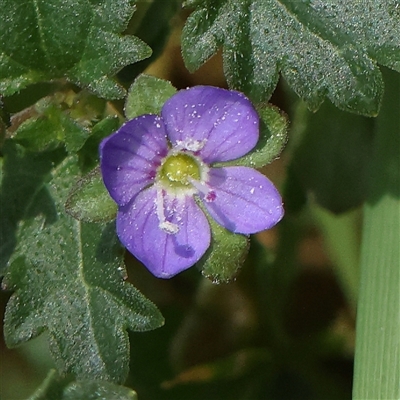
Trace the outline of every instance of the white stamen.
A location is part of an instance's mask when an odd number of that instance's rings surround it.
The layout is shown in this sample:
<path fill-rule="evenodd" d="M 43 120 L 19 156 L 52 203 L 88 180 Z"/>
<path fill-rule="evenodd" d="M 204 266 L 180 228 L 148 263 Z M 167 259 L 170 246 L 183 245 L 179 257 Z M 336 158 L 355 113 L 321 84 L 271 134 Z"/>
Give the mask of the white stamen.
<path fill-rule="evenodd" d="M 164 221 L 159 224 L 159 228 L 166 232 L 168 234 L 175 234 L 179 232 L 179 228 L 178 225 L 175 224 L 168 221 Z"/>
<path fill-rule="evenodd" d="M 178 225 L 166 220 L 166 218 L 164 212 L 164 208 L 163 189 L 158 187 L 157 192 L 156 204 L 157 208 L 157 215 L 159 222 L 159 228 L 168 234 L 175 234 L 179 232 L 179 227 Z"/>
<path fill-rule="evenodd" d="M 184 140 L 177 140 L 174 149 L 179 150 L 183 149 L 191 151 L 196 152 L 202 149 L 205 145 L 207 141 L 207 139 L 203 139 L 202 141 L 195 140 L 191 138 Z"/>

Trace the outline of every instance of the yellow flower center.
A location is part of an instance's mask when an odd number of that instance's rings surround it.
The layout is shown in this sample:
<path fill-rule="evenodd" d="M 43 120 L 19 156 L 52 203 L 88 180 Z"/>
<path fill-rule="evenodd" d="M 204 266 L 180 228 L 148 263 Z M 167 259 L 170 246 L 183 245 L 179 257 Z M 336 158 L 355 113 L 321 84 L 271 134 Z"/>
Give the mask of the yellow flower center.
<path fill-rule="evenodd" d="M 201 174 L 200 166 L 197 160 L 193 157 L 184 153 L 180 153 L 168 156 L 163 163 L 159 171 L 159 179 L 165 184 L 174 189 L 183 188 L 190 186 L 192 180 L 200 180 Z"/>

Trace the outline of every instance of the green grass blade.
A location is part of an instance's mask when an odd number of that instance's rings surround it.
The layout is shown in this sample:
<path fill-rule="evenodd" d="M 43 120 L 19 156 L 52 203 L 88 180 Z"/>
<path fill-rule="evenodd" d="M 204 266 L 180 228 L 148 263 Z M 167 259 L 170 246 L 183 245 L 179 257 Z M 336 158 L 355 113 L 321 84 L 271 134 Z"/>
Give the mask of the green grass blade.
<path fill-rule="evenodd" d="M 358 307 L 353 398 L 359 400 L 400 399 L 400 192 L 400 163 L 399 159 L 400 143 L 400 120 L 399 115 L 400 93 L 400 75 L 389 71 L 386 75 L 386 93 L 381 112 L 377 120 L 375 154 L 371 162 L 371 187 L 368 201 L 364 209 L 364 217 L 363 240 L 361 254 L 361 278 Z"/>

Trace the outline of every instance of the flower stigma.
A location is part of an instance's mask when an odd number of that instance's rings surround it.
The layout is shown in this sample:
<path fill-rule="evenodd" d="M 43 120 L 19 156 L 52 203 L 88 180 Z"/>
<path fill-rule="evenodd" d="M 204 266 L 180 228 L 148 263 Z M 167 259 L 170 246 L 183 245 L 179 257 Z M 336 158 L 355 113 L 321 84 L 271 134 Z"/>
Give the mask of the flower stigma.
<path fill-rule="evenodd" d="M 175 234 L 179 232 L 179 226 L 167 220 L 164 208 L 164 196 L 172 196 L 182 198 L 182 196 L 192 196 L 199 193 L 202 193 L 206 202 L 210 202 L 214 201 L 216 197 L 215 192 L 211 190 L 205 182 L 208 176 L 209 167 L 195 156 L 187 152 L 180 151 L 171 153 L 165 158 L 158 170 L 157 177 L 158 186 L 156 203 L 157 207 L 157 214 L 159 222 L 159 228 L 169 234 Z"/>
<path fill-rule="evenodd" d="M 201 168 L 198 161 L 192 156 L 186 153 L 180 153 L 170 155 L 166 157 L 159 170 L 159 179 L 167 188 L 174 189 L 178 189 L 186 188 L 191 185 L 192 180 L 201 180 Z"/>
<path fill-rule="evenodd" d="M 201 169 L 201 161 L 197 161 L 195 157 L 183 152 L 179 152 L 168 155 L 164 160 L 158 170 L 157 177 L 157 181 L 160 185 L 157 189 L 157 197 L 156 201 L 157 209 L 157 214 L 159 222 L 159 228 L 168 234 L 175 234 L 179 232 L 179 227 L 178 225 L 167 220 L 164 208 L 164 195 L 171 195 L 178 196 L 181 195 L 192 195 L 196 192 L 192 185 L 192 182 L 201 179 L 202 172 Z"/>

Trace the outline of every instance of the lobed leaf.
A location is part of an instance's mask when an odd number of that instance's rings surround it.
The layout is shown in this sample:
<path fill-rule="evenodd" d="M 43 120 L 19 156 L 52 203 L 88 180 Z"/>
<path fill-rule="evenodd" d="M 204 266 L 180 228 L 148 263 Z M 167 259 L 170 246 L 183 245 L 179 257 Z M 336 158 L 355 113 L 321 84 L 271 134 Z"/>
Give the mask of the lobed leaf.
<path fill-rule="evenodd" d="M 62 400 L 101 400 L 105 399 L 122 400 L 137 400 L 138 398 L 136 392 L 129 388 L 117 385 L 112 383 L 101 381 L 81 381 L 72 383 L 64 390 Z"/>
<path fill-rule="evenodd" d="M 41 212 L 26 216 L 18 225 L 16 233 L 17 242 L 3 286 L 7 289 L 15 290 L 7 306 L 4 329 L 7 346 L 14 347 L 38 335 L 46 330 L 50 339 L 50 348 L 60 373 L 70 373 L 78 379 L 103 380 L 120 383 L 127 377 L 129 358 L 129 344 L 126 329 L 141 331 L 158 328 L 164 321 L 158 309 L 130 284 L 123 281 L 126 277 L 122 262 L 123 253 L 112 225 L 81 223 L 63 213 L 65 199 L 79 172 L 76 157 L 67 157 L 51 171 L 51 175 L 42 186 L 47 195 L 47 203 L 43 204 L 39 195 L 31 196 L 29 204 L 32 209 L 42 208 Z M 51 213 L 52 219 L 45 217 Z M 15 157 L 10 163 L 18 161 Z"/>
<path fill-rule="evenodd" d="M 2 165 L 0 195 L 0 275 L 3 275 L 17 243 L 17 231 L 21 222 L 25 219 L 35 218 L 40 215 L 44 224 L 52 224 L 56 219 L 56 213 L 46 184 L 51 175 L 51 169 L 59 164 L 65 156 L 65 151 L 61 148 L 51 152 L 37 153 L 28 152 L 21 146 L 10 140 L 6 140 L 2 151 L 4 155 Z"/>
<path fill-rule="evenodd" d="M 106 399 L 121 400 L 137 400 L 137 395 L 132 389 L 104 381 L 84 380 L 77 382 L 71 382 L 71 378 L 62 378 L 58 376 L 55 370 L 51 370 L 43 382 L 29 398 L 28 400 L 102 400 Z"/>
<path fill-rule="evenodd" d="M 268 100 L 276 86 L 280 72 L 289 84 L 306 103 L 310 109 L 316 111 L 326 96 L 340 109 L 366 115 L 377 115 L 383 91 L 382 78 L 376 62 L 400 71 L 400 8 L 397 0 L 351 1 L 343 0 L 311 1 L 268 0 L 207 0 L 186 2 L 190 6 L 195 6 L 195 10 L 189 17 L 183 30 L 182 49 L 186 66 L 192 71 L 197 69 L 222 46 L 225 73 L 230 87 L 246 92 L 255 102 Z"/>
<path fill-rule="evenodd" d="M 137 76 L 161 55 L 173 29 L 175 28 L 174 17 L 180 12 L 182 5 L 180 0 L 152 0 L 150 1 L 141 1 L 137 2 L 137 9 L 127 28 L 126 33 L 133 34 L 138 37 L 151 47 L 152 53 L 150 57 L 136 64 L 132 64 L 124 68 L 118 75 L 119 79 L 125 82 L 132 83 L 132 78 Z"/>
<path fill-rule="evenodd" d="M 109 116 L 99 121 L 104 114 L 105 102 L 83 91 L 77 94 L 71 91 L 66 93 L 57 92 L 53 95 L 40 100 L 23 113 L 21 119 L 26 115 L 31 117 L 19 123 L 17 117 L 12 136 L 14 141 L 20 144 L 28 150 L 34 152 L 51 151 L 58 147 L 65 147 L 69 153 L 80 153 L 80 162 L 82 169 L 92 169 L 99 159 L 98 148 L 100 141 L 118 128 L 120 124 L 117 116 Z"/>
<path fill-rule="evenodd" d="M 117 211 L 117 205 L 111 198 L 103 182 L 102 177 L 98 168 L 96 168 L 76 183 L 69 194 L 65 206 L 67 213 L 76 219 L 83 222 L 108 222 L 115 219 Z"/>
<path fill-rule="evenodd" d="M 170 97 L 176 93 L 176 90 L 169 81 L 148 75 L 143 74 L 138 76 L 131 86 L 127 98 L 125 106 L 125 114 L 127 119 L 129 120 L 144 114 L 160 114 L 162 106 Z"/>
<path fill-rule="evenodd" d="M 96 124 L 92 128 L 91 134 L 82 147 L 78 152 L 79 158 L 80 167 L 83 172 L 87 172 L 93 169 L 99 162 L 99 145 L 102 139 L 106 137 L 114 132 L 119 128 L 120 124 L 119 118 L 115 116 L 108 116 Z"/>
<path fill-rule="evenodd" d="M 89 2 L 84 0 L 3 0 L 1 4 L 0 27 L 0 92 L 8 96 L 33 83 L 52 79 L 65 77 L 79 85 L 88 88 L 101 97 L 113 99 L 123 97 L 125 90 L 110 78 L 124 66 L 150 56 L 151 49 L 139 39 L 133 36 L 121 36 L 134 10 L 135 0 L 101 0 Z"/>
<path fill-rule="evenodd" d="M 47 98 L 38 102 L 36 106 L 39 111 L 36 115 L 22 123 L 15 132 L 14 137 L 15 141 L 31 151 L 38 151 L 51 150 L 65 143 L 65 146 L 68 152 L 76 152 L 81 148 L 88 137 L 90 133 L 89 129 L 82 126 L 75 121 L 62 110 L 61 107 L 53 103 L 50 103 Z"/>

